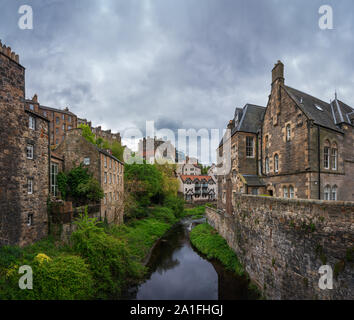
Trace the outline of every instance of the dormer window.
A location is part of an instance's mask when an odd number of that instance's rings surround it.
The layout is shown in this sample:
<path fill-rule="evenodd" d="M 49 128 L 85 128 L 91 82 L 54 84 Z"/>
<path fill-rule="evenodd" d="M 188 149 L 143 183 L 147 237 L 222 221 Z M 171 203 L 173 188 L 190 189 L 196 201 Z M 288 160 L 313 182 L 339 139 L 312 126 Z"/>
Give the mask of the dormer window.
<path fill-rule="evenodd" d="M 320 105 L 316 104 L 315 105 L 316 109 L 320 111 L 323 111 L 323 109 Z"/>

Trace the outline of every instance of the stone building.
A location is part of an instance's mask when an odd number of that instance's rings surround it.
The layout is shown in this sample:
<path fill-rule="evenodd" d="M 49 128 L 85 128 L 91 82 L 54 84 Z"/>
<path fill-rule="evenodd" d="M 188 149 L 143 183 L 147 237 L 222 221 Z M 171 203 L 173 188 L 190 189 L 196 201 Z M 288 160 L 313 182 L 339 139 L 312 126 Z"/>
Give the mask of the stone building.
<path fill-rule="evenodd" d="M 262 125 L 259 146 L 259 159 L 261 163 L 261 174 L 266 184 L 268 194 L 279 197 L 313 199 L 354 201 L 354 123 L 353 119 L 354 109 L 341 101 L 335 96 L 334 100 L 328 103 L 310 95 L 285 85 L 284 72 L 284 66 L 279 60 L 272 71 L 272 79 L 271 92 Z"/>
<path fill-rule="evenodd" d="M 82 164 L 86 167 L 93 176 L 100 183 L 105 195 L 105 199 L 101 200 L 99 213 L 96 216 L 102 220 L 107 219 L 108 223 L 123 223 L 124 205 L 124 163 L 113 156 L 109 150 L 103 150 L 92 144 L 82 137 L 82 129 L 77 128 L 67 132 L 63 142 L 54 150 L 57 155 L 62 158 L 64 163 L 63 168 L 66 172 Z"/>
<path fill-rule="evenodd" d="M 178 177 L 180 184 L 179 189 L 179 193 L 183 194 L 185 200 L 189 202 L 201 202 L 214 201 L 216 198 L 216 182 L 211 176 L 193 175 L 181 175 Z"/>
<path fill-rule="evenodd" d="M 237 193 L 260 194 L 266 194 L 277 197 L 312 199 L 354 201 L 354 109 L 339 100 L 337 96 L 329 104 L 310 95 L 285 85 L 284 72 L 284 65 L 279 61 L 272 70 L 271 92 L 266 108 L 249 105 L 242 109 L 236 109 L 234 119 L 230 121 L 228 126 L 230 137 L 225 136 L 218 149 L 219 159 L 227 159 L 230 163 L 228 170 L 222 171 L 218 175 L 218 207 L 232 212 L 233 198 Z M 217 167 L 223 166 L 221 161 Z"/>
<path fill-rule="evenodd" d="M 224 165 L 224 170 L 218 174 L 218 202 L 219 208 L 226 209 L 227 206 L 231 211 L 231 204 L 234 200 L 236 193 L 259 194 L 264 193 L 264 183 L 258 174 L 260 173 L 257 158 L 257 138 L 264 114 L 266 108 L 256 105 L 248 104 L 243 108 L 236 108 L 234 118 L 229 123 L 227 129 L 229 129 L 229 136 L 225 136 L 221 142 L 219 148 L 219 157 L 227 159 L 227 165 Z"/>
<path fill-rule="evenodd" d="M 148 137 L 144 137 L 143 139 L 139 141 L 138 148 L 138 155 L 142 158 L 148 163 L 153 164 L 156 159 L 163 159 L 169 162 L 169 163 L 173 163 L 177 162 L 177 151 L 171 142 L 172 141 L 167 141 L 160 139 L 156 137 L 152 138 Z"/>
<path fill-rule="evenodd" d="M 45 106 L 41 105 L 38 101 L 37 95 L 33 95 L 35 96 L 30 100 L 26 100 L 26 105 L 28 109 L 37 112 L 50 121 L 50 140 L 52 146 L 57 146 L 64 140 L 65 132 L 73 129 L 77 128 L 77 116 L 69 110 L 69 108 L 62 109 L 58 109 Z"/>
<path fill-rule="evenodd" d="M 178 175 L 195 175 L 199 176 L 202 174 L 200 166 L 198 164 L 198 160 L 196 159 L 187 157 L 185 162 L 183 163 L 178 163 L 177 166 L 176 171 Z"/>
<path fill-rule="evenodd" d="M 100 126 L 96 127 L 92 127 L 92 122 L 85 119 L 78 118 L 78 126 L 82 125 L 86 125 L 89 126 L 93 134 L 95 135 L 96 139 L 101 138 L 110 142 L 110 143 L 117 142 L 121 144 L 121 137 L 120 133 L 112 133 L 112 131 L 110 130 L 102 130 L 102 127 Z"/>
<path fill-rule="evenodd" d="M 14 245 L 25 246 L 46 236 L 48 232 L 47 199 L 49 192 L 49 169 L 50 161 L 49 138 L 49 121 L 37 111 L 26 107 L 25 98 L 25 68 L 19 64 L 19 56 L 0 43 L 0 107 L 2 116 L 0 120 L 0 239 L 0 245 Z"/>

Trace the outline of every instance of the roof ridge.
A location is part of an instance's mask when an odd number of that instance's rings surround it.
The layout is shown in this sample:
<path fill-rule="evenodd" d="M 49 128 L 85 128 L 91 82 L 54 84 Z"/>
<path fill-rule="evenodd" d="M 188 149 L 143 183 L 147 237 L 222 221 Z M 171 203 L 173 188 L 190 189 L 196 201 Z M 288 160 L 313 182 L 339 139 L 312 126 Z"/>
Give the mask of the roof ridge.
<path fill-rule="evenodd" d="M 318 98 L 312 95 L 305 92 L 289 86 L 285 85 L 284 85 L 285 87 L 299 92 L 300 93 L 302 93 L 312 98 L 320 101 L 324 103 L 325 104 L 329 105 L 329 103 L 324 101 L 324 100 Z"/>

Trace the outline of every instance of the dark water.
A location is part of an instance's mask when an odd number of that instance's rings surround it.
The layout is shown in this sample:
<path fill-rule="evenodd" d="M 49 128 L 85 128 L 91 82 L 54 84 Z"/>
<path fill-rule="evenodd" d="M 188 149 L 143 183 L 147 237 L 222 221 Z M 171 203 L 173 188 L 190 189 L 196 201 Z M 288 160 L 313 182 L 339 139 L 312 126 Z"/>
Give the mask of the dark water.
<path fill-rule="evenodd" d="M 236 300 L 255 299 L 256 297 L 253 293 L 248 290 L 248 283 L 245 277 L 238 277 L 233 273 L 226 270 L 221 264 L 216 261 L 209 261 L 195 250 L 191 245 L 189 239 L 189 232 L 194 226 L 204 221 L 184 220 L 168 232 L 159 242 L 154 249 L 147 265 L 150 271 L 150 276 L 146 281 L 138 286 L 130 288 L 126 295 L 126 299 L 149 300 Z"/>

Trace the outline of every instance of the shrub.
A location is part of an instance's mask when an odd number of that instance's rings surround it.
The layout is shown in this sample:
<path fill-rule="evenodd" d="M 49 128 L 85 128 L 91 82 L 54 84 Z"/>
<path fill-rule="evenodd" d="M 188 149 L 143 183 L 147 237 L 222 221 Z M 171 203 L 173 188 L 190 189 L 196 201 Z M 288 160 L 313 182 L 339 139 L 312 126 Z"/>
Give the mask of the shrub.
<path fill-rule="evenodd" d="M 156 207 L 152 212 L 150 215 L 154 218 L 158 220 L 163 221 L 170 224 L 174 224 L 177 220 L 174 214 L 173 213 L 172 209 L 165 207 Z"/>
<path fill-rule="evenodd" d="M 121 289 L 127 282 L 130 277 L 141 277 L 142 268 L 138 263 L 130 259 L 130 255 L 125 242 L 105 233 L 103 229 L 98 227 L 95 219 L 88 218 L 86 213 L 77 223 L 78 229 L 73 233 L 71 238 L 74 250 L 87 260 L 94 277 L 96 294 L 96 298 L 103 299 L 111 297 L 116 297 L 121 293 Z"/>
<path fill-rule="evenodd" d="M 181 217 L 183 213 L 184 209 L 184 200 L 176 196 L 167 196 L 164 201 L 164 206 L 168 207 L 168 208 L 172 209 L 173 213 L 176 217 Z"/>

